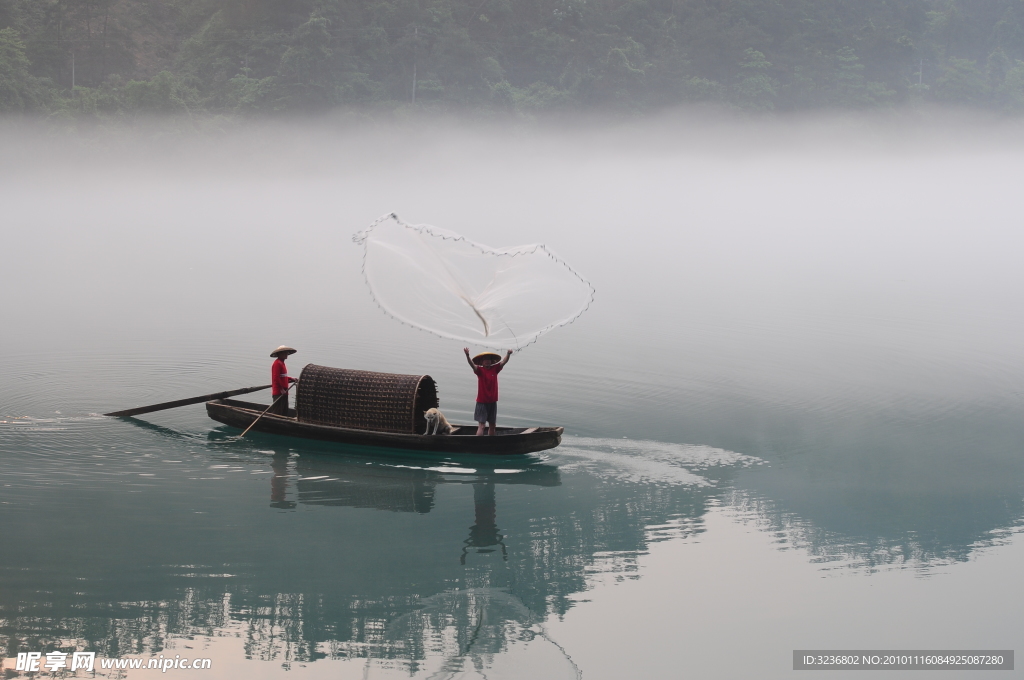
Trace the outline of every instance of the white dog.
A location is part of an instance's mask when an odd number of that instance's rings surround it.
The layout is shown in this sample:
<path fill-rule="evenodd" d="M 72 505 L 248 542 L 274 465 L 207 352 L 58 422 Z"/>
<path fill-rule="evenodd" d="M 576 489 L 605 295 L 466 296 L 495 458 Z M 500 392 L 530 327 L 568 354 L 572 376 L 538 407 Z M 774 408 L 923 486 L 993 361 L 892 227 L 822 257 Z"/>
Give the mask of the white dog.
<path fill-rule="evenodd" d="M 424 412 L 424 416 L 427 422 L 427 427 L 424 434 L 430 434 L 437 435 L 439 429 L 441 434 L 446 435 L 452 433 L 452 427 L 443 414 L 436 408 L 432 408 Z M 431 426 L 433 426 L 433 432 L 431 432 Z"/>

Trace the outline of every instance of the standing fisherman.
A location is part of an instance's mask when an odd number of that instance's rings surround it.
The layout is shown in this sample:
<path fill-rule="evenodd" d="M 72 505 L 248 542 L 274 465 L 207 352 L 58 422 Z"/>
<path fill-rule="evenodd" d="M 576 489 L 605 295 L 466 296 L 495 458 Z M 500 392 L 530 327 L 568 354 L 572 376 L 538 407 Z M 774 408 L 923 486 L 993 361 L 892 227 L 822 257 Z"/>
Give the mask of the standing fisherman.
<path fill-rule="evenodd" d="M 478 379 L 478 392 L 474 418 L 478 423 L 477 436 L 484 435 L 485 431 L 485 425 L 490 425 L 487 434 L 492 436 L 496 434 L 496 415 L 498 396 L 498 380 L 497 376 L 512 355 L 512 351 L 508 350 L 507 355 L 502 359 L 501 355 L 492 351 L 483 352 L 470 359 L 468 348 L 464 348 L 466 358 Z"/>
<path fill-rule="evenodd" d="M 272 394 L 273 404 L 269 411 L 271 413 L 287 416 L 289 411 L 288 404 L 288 390 L 292 383 L 297 383 L 298 379 L 288 376 L 284 358 L 298 351 L 290 347 L 282 345 L 273 351 L 270 356 L 276 358 L 271 368 L 272 384 Z"/>

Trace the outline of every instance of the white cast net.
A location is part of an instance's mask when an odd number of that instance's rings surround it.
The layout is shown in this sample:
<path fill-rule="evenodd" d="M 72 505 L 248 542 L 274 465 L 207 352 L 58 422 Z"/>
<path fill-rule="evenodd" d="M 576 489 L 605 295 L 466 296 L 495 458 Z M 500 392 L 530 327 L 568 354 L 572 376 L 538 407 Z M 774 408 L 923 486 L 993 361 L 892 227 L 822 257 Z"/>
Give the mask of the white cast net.
<path fill-rule="evenodd" d="M 409 225 L 392 213 L 379 219 L 368 228 L 354 236 L 353 240 L 364 247 L 363 271 L 374 299 L 388 314 L 407 324 L 441 336 L 494 349 L 518 349 L 533 342 L 547 331 L 572 322 L 589 307 L 595 292 L 591 284 L 543 245 L 538 244 L 498 249 L 478 244 L 452 232 L 426 225 Z"/>

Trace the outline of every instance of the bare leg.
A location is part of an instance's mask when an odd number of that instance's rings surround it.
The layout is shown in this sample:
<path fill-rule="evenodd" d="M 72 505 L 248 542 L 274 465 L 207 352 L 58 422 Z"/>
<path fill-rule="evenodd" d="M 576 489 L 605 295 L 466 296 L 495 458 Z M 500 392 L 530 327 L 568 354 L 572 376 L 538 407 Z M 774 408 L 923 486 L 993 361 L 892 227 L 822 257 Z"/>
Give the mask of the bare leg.
<path fill-rule="evenodd" d="M 496 434 L 496 423 L 494 422 L 490 422 L 489 425 L 488 435 L 493 436 Z"/>
<path fill-rule="evenodd" d="M 480 436 L 484 435 L 485 426 L 485 422 L 479 422 L 476 434 L 476 436 Z"/>

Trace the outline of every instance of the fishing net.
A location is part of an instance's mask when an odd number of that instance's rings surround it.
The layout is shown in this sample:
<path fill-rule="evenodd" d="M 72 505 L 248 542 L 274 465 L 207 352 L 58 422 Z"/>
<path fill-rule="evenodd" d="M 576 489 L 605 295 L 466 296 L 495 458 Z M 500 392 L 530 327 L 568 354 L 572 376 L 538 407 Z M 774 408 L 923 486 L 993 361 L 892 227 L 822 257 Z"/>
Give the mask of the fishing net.
<path fill-rule="evenodd" d="M 375 301 L 391 316 L 407 324 L 444 337 L 495 349 L 518 349 L 533 342 L 547 331 L 571 323 L 589 307 L 595 291 L 590 283 L 541 244 L 496 249 L 476 243 L 452 232 L 426 225 L 408 225 L 392 213 L 381 218 L 352 239 L 364 247 L 363 272 Z"/>

